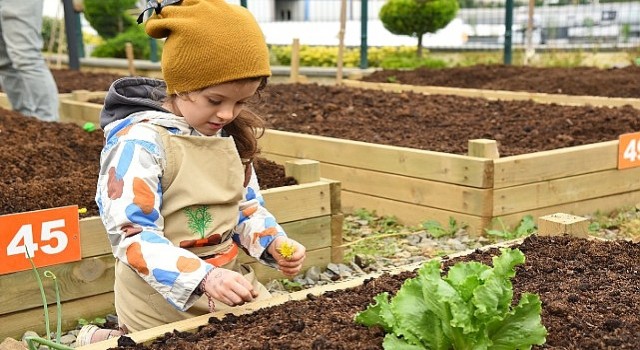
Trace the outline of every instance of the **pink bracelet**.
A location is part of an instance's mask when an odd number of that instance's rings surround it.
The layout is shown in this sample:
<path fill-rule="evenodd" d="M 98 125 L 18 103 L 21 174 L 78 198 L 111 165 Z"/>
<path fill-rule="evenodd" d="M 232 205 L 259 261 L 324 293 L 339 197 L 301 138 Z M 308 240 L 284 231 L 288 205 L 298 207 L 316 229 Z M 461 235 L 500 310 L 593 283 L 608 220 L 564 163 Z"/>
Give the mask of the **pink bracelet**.
<path fill-rule="evenodd" d="M 214 269 L 211 269 L 205 276 L 198 287 L 203 294 L 208 298 L 208 302 L 209 312 L 213 312 L 215 308 L 215 304 L 212 296 L 206 290 L 205 286 L 209 276 Z"/>

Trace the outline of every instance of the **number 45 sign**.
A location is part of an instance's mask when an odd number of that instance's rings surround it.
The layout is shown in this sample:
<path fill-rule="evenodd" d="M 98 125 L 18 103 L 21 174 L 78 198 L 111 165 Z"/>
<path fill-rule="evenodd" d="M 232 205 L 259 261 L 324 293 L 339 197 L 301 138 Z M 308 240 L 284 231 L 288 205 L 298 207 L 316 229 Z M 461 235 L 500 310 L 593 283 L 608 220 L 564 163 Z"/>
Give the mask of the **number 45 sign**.
<path fill-rule="evenodd" d="M 0 216 L 0 262 L 0 275 L 30 269 L 31 265 L 29 255 L 36 267 L 46 266 L 73 261 L 81 260 L 78 207 L 74 206 L 57 208 Z"/>
<path fill-rule="evenodd" d="M 625 134 L 619 136 L 618 159 L 618 169 L 622 169 L 640 166 L 640 132 L 631 133 Z"/>

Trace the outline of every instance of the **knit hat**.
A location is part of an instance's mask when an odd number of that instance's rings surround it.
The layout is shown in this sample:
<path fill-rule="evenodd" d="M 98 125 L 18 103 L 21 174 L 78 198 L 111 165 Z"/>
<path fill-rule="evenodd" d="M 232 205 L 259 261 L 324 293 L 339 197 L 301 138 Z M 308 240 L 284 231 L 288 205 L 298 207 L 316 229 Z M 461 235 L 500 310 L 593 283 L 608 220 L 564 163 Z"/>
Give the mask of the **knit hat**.
<path fill-rule="evenodd" d="M 162 7 L 160 13 L 153 16 L 146 22 L 145 30 L 152 38 L 167 38 L 164 44 L 161 64 L 163 77 L 167 85 L 167 92 L 171 94 L 194 91 L 214 85 L 245 78 L 270 76 L 269 53 L 262 31 L 252 14 L 244 7 L 227 3 L 223 0 L 184 0 L 177 4 Z"/>

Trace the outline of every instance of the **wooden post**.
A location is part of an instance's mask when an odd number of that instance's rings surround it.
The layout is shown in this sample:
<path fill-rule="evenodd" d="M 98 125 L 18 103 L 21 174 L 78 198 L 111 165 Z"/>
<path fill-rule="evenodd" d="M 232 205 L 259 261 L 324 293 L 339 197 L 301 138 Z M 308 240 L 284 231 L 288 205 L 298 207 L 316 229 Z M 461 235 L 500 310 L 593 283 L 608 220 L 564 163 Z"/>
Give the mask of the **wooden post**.
<path fill-rule="evenodd" d="M 64 44 L 65 21 L 62 21 L 58 32 L 58 38 L 57 40 L 58 44 L 56 62 L 56 69 L 60 70 L 61 68 L 62 70 L 62 52 Z"/>
<path fill-rule="evenodd" d="M 499 159 L 499 154 L 497 142 L 498 141 L 486 139 L 476 139 L 468 141 L 468 155 L 472 157 L 477 157 L 493 159 Z"/>
<path fill-rule="evenodd" d="M 299 70 L 300 60 L 299 56 L 300 46 L 298 38 L 294 38 L 292 44 L 291 54 L 290 75 L 290 79 L 289 79 L 291 83 L 295 83 L 299 82 Z"/>
<path fill-rule="evenodd" d="M 134 64 L 134 55 L 132 43 L 128 42 L 125 45 L 125 49 L 128 65 L 129 75 L 131 76 L 135 76 L 136 72 Z"/>
<path fill-rule="evenodd" d="M 331 205 L 331 262 L 338 263 L 342 263 L 344 260 L 344 252 L 345 248 L 343 246 L 343 231 L 344 215 L 342 211 L 341 198 L 341 182 L 330 179 Z"/>
<path fill-rule="evenodd" d="M 338 54 L 337 59 L 337 63 L 336 84 L 342 84 L 343 72 L 343 61 L 344 43 L 344 39 L 346 23 L 346 0 L 341 0 L 340 21 L 340 28 L 338 36 L 339 38 Z"/>
<path fill-rule="evenodd" d="M 285 161 L 285 175 L 293 177 L 300 184 L 315 182 L 320 180 L 320 164 L 318 161 L 305 159 L 299 159 L 295 160 Z"/>
<path fill-rule="evenodd" d="M 554 236 L 569 235 L 584 238 L 588 238 L 588 228 L 589 224 L 587 219 L 582 217 L 561 213 L 556 213 L 538 218 L 538 235 L 543 236 Z"/>
<path fill-rule="evenodd" d="M 88 90 L 73 90 L 71 93 L 73 101 L 86 102 L 90 99 L 90 94 L 92 93 Z"/>

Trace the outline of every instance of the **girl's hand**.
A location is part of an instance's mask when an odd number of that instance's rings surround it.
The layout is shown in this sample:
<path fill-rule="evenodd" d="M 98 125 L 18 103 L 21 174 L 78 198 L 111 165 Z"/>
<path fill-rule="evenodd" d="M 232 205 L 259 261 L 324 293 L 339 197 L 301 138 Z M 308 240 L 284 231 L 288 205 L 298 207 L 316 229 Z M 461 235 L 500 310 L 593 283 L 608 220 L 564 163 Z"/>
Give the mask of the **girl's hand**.
<path fill-rule="evenodd" d="M 230 306 L 242 305 L 247 302 L 250 302 L 259 295 L 254 289 L 251 283 L 240 274 L 234 271 L 222 268 L 215 268 L 207 274 L 204 287 L 206 296 L 214 298 Z M 210 304 L 210 310 L 214 306 Z"/>
<path fill-rule="evenodd" d="M 280 236 L 275 238 L 273 242 L 267 248 L 268 251 L 276 261 L 277 264 L 282 273 L 287 276 L 294 276 L 301 271 L 303 262 L 306 256 L 306 248 L 295 240 L 285 237 Z"/>

